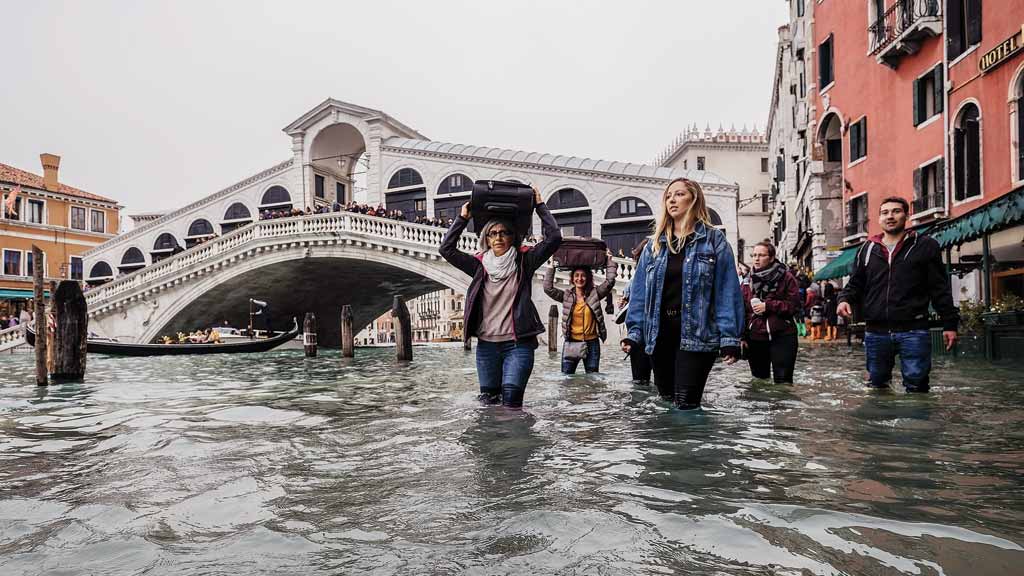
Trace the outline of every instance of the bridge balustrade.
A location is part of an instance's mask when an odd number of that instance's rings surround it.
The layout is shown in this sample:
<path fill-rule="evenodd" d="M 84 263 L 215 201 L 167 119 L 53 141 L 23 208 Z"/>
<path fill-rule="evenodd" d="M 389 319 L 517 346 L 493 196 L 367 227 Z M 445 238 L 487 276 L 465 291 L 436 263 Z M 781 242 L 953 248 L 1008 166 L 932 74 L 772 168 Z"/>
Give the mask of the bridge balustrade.
<path fill-rule="evenodd" d="M 6 350 L 13 348 L 26 342 L 26 325 L 19 325 L 14 327 L 2 330 L 0 330 L 0 351 Z"/>
<path fill-rule="evenodd" d="M 345 212 L 308 215 L 254 222 L 229 234 L 196 246 L 176 255 L 109 282 L 88 292 L 86 298 L 90 305 L 124 294 L 133 292 L 156 281 L 174 281 L 179 273 L 243 247 L 258 239 L 316 235 L 332 236 L 344 233 L 393 240 L 398 244 L 422 246 L 437 251 L 447 230 L 432 226 L 392 220 L 385 218 Z M 631 259 L 615 258 L 619 265 L 617 279 L 620 287 L 631 281 L 635 267 Z M 476 234 L 466 232 L 459 238 L 458 248 L 466 253 L 474 253 L 478 250 L 479 238 Z M 133 298 L 139 298 L 140 294 L 134 294 Z"/>

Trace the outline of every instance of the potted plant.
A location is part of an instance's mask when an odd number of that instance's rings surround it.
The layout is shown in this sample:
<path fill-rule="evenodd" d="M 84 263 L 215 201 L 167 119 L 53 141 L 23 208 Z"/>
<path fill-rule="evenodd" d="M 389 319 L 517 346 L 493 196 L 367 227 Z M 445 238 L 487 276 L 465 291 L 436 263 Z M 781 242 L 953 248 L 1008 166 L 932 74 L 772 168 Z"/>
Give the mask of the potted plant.
<path fill-rule="evenodd" d="M 960 313 L 960 322 L 961 335 L 954 353 L 958 356 L 985 356 L 985 324 L 983 317 L 988 310 L 984 303 L 979 301 L 962 300 L 959 307 Z"/>
<path fill-rule="evenodd" d="M 1024 325 L 1024 299 L 1014 294 L 1006 294 L 993 303 L 989 311 L 982 315 L 982 319 L 985 324 L 989 326 L 1015 326 Z"/>

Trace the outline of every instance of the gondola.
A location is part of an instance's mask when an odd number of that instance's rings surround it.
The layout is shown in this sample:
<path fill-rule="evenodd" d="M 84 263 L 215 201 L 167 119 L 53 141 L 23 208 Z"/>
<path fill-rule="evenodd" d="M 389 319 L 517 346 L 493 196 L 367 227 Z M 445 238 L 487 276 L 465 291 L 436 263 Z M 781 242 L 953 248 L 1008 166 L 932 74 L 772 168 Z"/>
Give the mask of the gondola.
<path fill-rule="evenodd" d="M 266 352 L 273 349 L 296 337 L 300 330 L 297 320 L 293 319 L 294 326 L 290 331 L 270 338 L 249 340 L 241 342 L 206 344 L 136 344 L 120 343 L 111 341 L 87 340 L 87 353 L 121 356 L 134 356 L 139 357 L 173 355 L 191 355 Z M 28 344 L 34 346 L 35 340 L 35 334 L 31 327 L 27 327 L 26 338 Z"/>

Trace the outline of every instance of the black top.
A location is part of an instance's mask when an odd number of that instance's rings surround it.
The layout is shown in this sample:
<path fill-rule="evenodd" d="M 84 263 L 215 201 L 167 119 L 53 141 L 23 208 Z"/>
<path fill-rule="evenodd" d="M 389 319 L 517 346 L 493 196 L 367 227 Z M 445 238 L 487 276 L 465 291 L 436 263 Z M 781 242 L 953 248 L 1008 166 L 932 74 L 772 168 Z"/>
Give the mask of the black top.
<path fill-rule="evenodd" d="M 663 315 L 670 311 L 677 311 L 681 309 L 682 299 L 683 271 L 683 264 L 686 252 L 686 247 L 675 254 L 669 252 L 662 294 L 662 304 L 661 309 Z"/>

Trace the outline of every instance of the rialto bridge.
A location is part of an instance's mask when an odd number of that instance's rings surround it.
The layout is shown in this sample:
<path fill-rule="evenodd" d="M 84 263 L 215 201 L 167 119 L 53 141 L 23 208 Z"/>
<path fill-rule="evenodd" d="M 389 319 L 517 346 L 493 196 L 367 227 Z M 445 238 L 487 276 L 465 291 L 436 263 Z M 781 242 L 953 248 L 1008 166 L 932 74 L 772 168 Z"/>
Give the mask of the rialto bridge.
<path fill-rule="evenodd" d="M 702 183 L 713 218 L 735 245 L 737 186 L 712 173 L 431 141 L 383 112 L 329 99 L 284 128 L 292 142 L 291 158 L 108 241 L 85 255 L 86 280 L 95 287 L 87 294 L 94 331 L 129 341 L 149 341 L 163 334 L 226 320 L 240 326 L 246 322 L 248 297 L 270 301 L 276 324 L 282 327 L 288 317 L 312 311 L 323 317 L 321 337 L 325 343 L 337 342 L 337 315 L 342 304 L 353 304 L 357 325 L 364 325 L 388 308 L 394 293 L 410 298 L 445 287 L 464 290 L 469 279 L 440 259 L 436 251 L 445 230 L 341 212 L 276 220 L 259 220 L 265 209 L 333 207 L 354 199 L 355 181 L 366 182 L 360 201 L 401 210 L 408 217 L 454 217 L 476 179 L 509 179 L 530 183 L 541 191 L 565 235 L 602 236 L 615 252 L 627 251 L 649 232 L 659 197 L 669 179 L 682 175 Z M 534 291 L 540 311 L 550 304 L 539 288 Z M 472 252 L 476 239 L 467 233 L 463 248 Z M 630 266 L 619 267 L 624 281 L 631 275 Z"/>

